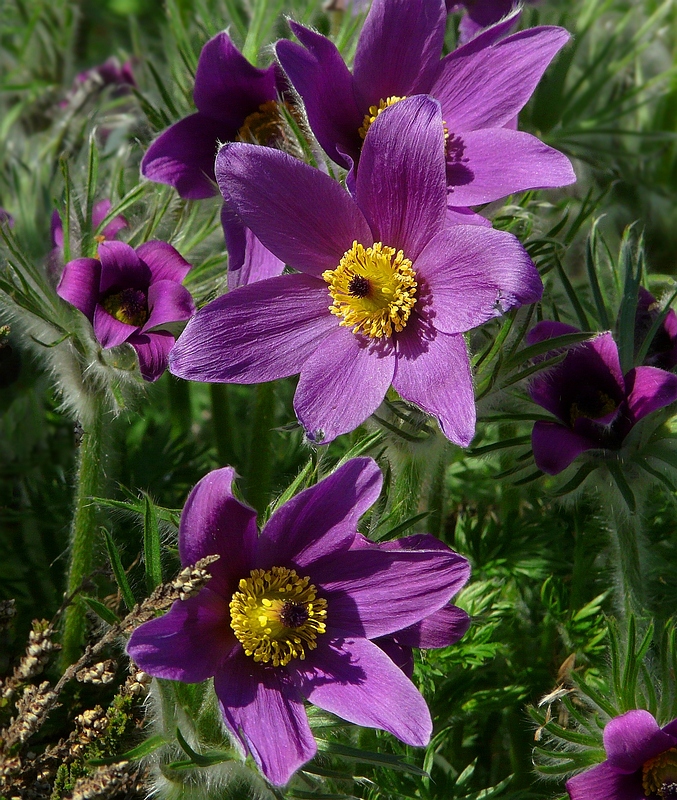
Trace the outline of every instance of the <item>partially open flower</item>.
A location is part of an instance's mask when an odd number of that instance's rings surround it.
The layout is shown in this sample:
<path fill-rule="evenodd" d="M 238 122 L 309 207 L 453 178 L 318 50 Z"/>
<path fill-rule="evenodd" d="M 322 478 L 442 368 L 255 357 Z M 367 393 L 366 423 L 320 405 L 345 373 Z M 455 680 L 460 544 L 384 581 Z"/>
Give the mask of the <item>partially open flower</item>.
<path fill-rule="evenodd" d="M 131 344 L 138 354 L 140 370 L 145 380 L 155 381 L 167 367 L 168 354 L 175 341 L 174 334 L 167 330 L 168 324 L 187 320 L 196 311 L 190 294 L 181 284 L 191 267 L 174 248 L 165 242 L 155 241 L 147 242 L 135 250 L 125 243 L 111 241 L 100 244 L 98 250 L 99 258 L 80 258 L 67 263 L 57 289 L 57 294 L 82 312 L 92 323 L 96 338 L 105 349 L 125 343 Z"/>
<path fill-rule="evenodd" d="M 606 761 L 570 779 L 566 785 L 571 800 L 674 800 L 677 796 L 677 719 L 661 729 L 651 713 L 644 710 L 632 710 L 611 720 L 604 729 L 604 745 L 607 756 Z"/>
<path fill-rule="evenodd" d="M 179 530 L 179 551 L 183 565 L 218 552 L 222 557 L 209 567 L 213 577 L 197 596 L 176 603 L 166 615 L 138 627 L 126 649 L 142 670 L 156 677 L 195 683 L 212 677 L 225 724 L 242 751 L 250 753 L 270 783 L 282 785 L 317 749 L 304 709 L 304 699 L 357 725 L 385 729 L 410 745 L 425 746 L 433 725 L 424 699 L 408 678 L 373 641 L 418 624 L 444 607 L 469 578 L 468 561 L 445 546 L 394 550 L 378 546 L 353 548 L 360 516 L 379 498 L 382 476 L 375 462 L 367 458 L 352 459 L 315 486 L 305 490 L 276 510 L 259 535 L 256 528 L 256 513 L 232 496 L 233 469 L 227 467 L 210 473 L 197 484 L 186 502 Z"/>
<path fill-rule="evenodd" d="M 670 309 L 657 331 L 650 345 L 642 364 L 668 370 L 673 369 L 677 364 L 677 313 Z M 635 353 L 639 351 L 651 329 L 656 318 L 660 315 L 662 310 L 656 298 L 640 285 L 638 295 L 638 300 L 635 318 Z"/>
<path fill-rule="evenodd" d="M 677 400 L 677 376 L 657 368 L 640 366 L 623 375 L 620 364 L 618 350 L 611 333 L 602 333 L 590 341 L 570 347 L 561 363 L 538 374 L 531 384 L 529 390 L 532 400 L 555 415 L 560 422 L 537 421 L 533 428 L 532 444 L 536 465 L 547 474 L 557 474 L 566 468 L 582 453 L 589 450 L 619 450 L 630 431 L 645 416 Z M 534 327 L 527 338 L 531 344 L 569 333 L 579 332 L 576 328 L 559 322 L 543 321 Z"/>
<path fill-rule="evenodd" d="M 62 255 L 64 244 L 63 222 L 59 211 L 54 209 L 51 220 L 51 234 L 53 250 L 52 257 Z M 96 235 L 96 239 L 99 243 L 116 238 L 119 232 L 129 225 L 124 215 L 117 215 Z M 110 212 L 113 203 L 108 199 L 103 199 L 93 205 L 91 217 L 91 231 L 95 232 Z"/>

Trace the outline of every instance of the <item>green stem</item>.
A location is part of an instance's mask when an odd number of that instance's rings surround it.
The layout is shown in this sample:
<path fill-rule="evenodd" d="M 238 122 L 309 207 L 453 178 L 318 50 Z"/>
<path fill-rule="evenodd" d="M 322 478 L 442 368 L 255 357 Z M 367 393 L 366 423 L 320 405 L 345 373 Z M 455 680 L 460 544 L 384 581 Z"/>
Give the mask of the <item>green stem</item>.
<path fill-rule="evenodd" d="M 102 466 L 103 442 L 103 421 L 104 405 L 101 398 L 94 398 L 92 402 L 93 410 L 91 422 L 83 432 L 78 454 L 78 465 L 75 495 L 75 505 L 71 531 L 70 562 L 67 585 L 67 594 L 71 595 L 81 587 L 83 581 L 92 571 L 96 533 L 96 507 L 91 498 L 99 495 L 103 473 Z M 85 637 L 86 613 L 84 605 L 76 600 L 66 609 L 60 661 L 62 670 L 76 661 L 81 652 Z"/>
<path fill-rule="evenodd" d="M 642 534 L 635 515 L 625 516 L 619 513 L 614 513 L 612 523 L 612 551 L 617 579 L 618 605 L 621 616 L 625 618 L 631 613 L 641 616 L 646 615 L 648 597 L 641 538 Z"/>
<path fill-rule="evenodd" d="M 228 384 L 210 384 L 210 391 L 213 433 L 216 446 L 218 461 L 221 466 L 232 466 L 239 470 L 241 470 L 233 435 L 236 429 L 230 399 Z"/>
<path fill-rule="evenodd" d="M 274 424 L 275 388 L 274 383 L 257 384 L 251 431 L 246 485 L 245 494 L 248 500 L 260 514 L 264 512 L 270 499 L 273 460 L 271 449 L 271 430 Z"/>
<path fill-rule="evenodd" d="M 172 431 L 174 435 L 187 436 L 191 433 L 192 415 L 190 391 L 190 382 L 175 378 L 171 373 L 169 377 L 168 389 L 170 408 L 170 416 Z"/>

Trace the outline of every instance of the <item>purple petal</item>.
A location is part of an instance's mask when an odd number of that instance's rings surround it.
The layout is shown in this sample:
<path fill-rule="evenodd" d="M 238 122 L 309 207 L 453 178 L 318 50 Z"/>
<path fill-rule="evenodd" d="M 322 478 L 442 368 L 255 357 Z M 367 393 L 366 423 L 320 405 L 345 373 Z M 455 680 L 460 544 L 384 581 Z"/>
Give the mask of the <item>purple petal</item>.
<path fill-rule="evenodd" d="M 357 96 L 361 105 L 366 108 L 390 96 L 405 96 L 428 90 L 442 53 L 446 21 L 446 8 L 443 0 L 373 0 L 358 41 L 353 70 Z"/>
<path fill-rule="evenodd" d="M 537 27 L 517 33 L 493 45 L 459 55 L 452 53 L 444 59 L 436 81 L 429 93 L 441 102 L 442 114 L 450 132 L 457 133 L 484 128 L 500 128 L 513 119 L 528 101 L 551 60 L 570 38 L 569 32 L 557 27 Z"/>
<path fill-rule="evenodd" d="M 63 224 L 59 212 L 55 210 L 52 212 L 50 225 L 51 229 L 51 238 L 53 247 L 56 248 L 63 249 L 64 242 L 63 229 Z"/>
<path fill-rule="evenodd" d="M 189 319 L 195 312 L 195 306 L 188 290 L 179 283 L 172 280 L 158 280 L 150 285 L 148 292 L 148 299 L 149 317 L 142 329 L 144 333 L 154 328 L 171 323 Z"/>
<path fill-rule="evenodd" d="M 226 141 L 236 132 L 222 123 L 202 113 L 196 113 L 177 122 L 160 135 L 151 145 L 141 161 L 141 173 L 150 180 L 173 186 L 181 197 L 188 199 L 203 199 L 218 194 L 215 184 L 214 165 L 219 140 Z"/>
<path fill-rule="evenodd" d="M 151 270 L 138 256 L 134 250 L 126 243 L 114 241 L 107 241 L 99 244 L 98 249 L 101 265 L 100 293 L 104 295 L 112 291 L 120 291 L 126 288 L 134 288 L 146 291 L 150 283 L 152 276 Z"/>
<path fill-rule="evenodd" d="M 538 468 L 549 475 L 556 475 L 565 469 L 583 452 L 600 446 L 599 444 L 557 423 L 540 420 L 536 422 L 532 431 L 532 446 L 535 462 Z"/>
<path fill-rule="evenodd" d="M 243 225 L 224 201 L 221 214 L 221 221 L 228 252 L 228 287 L 229 291 L 242 286 L 282 274 L 285 264 L 263 246 L 250 230 Z"/>
<path fill-rule="evenodd" d="M 217 299 L 200 310 L 189 322 L 172 352 L 170 359 L 170 371 L 179 377 L 210 382 L 260 383 L 298 374 L 309 356 L 315 352 L 329 333 L 337 327 L 337 320 L 328 312 L 329 298 L 326 284 L 312 277 L 300 274 L 290 274 L 244 286 Z"/>
<path fill-rule="evenodd" d="M 640 366 L 630 371 L 625 377 L 628 406 L 631 415 L 634 421 L 638 421 L 647 415 L 674 402 L 677 398 L 677 375 L 665 371 L 654 367 L 646 367 Z"/>
<path fill-rule="evenodd" d="M 98 202 L 93 206 L 92 213 L 92 229 L 96 231 L 110 211 L 112 207 L 111 200 L 105 199 Z M 111 220 L 111 222 L 101 231 L 101 235 L 108 239 L 114 238 L 120 231 L 128 226 L 127 221 L 123 215 L 118 215 Z"/>
<path fill-rule="evenodd" d="M 326 174 L 280 151 L 249 144 L 237 143 L 224 146 L 217 156 L 216 167 L 217 180 L 223 195 L 242 221 L 269 250 L 290 266 L 318 277 L 327 269 L 334 269 L 355 240 L 370 246 L 374 239 L 361 211 L 345 189 Z"/>
<path fill-rule="evenodd" d="M 319 483 L 298 494 L 282 506 L 273 514 L 261 533 L 256 566 L 266 569 L 272 566 L 292 562 L 298 569 L 304 569 L 318 559 L 350 546 L 356 534 L 358 519 L 377 501 L 382 485 L 382 475 L 375 461 L 369 458 L 357 458 L 349 461 Z"/>
<path fill-rule="evenodd" d="M 467 613 L 458 607 L 451 605 L 447 605 L 415 624 L 393 634 L 394 641 L 403 646 L 414 647 L 425 649 L 439 648 L 448 646 L 460 640 L 470 627 L 471 620 Z"/>
<path fill-rule="evenodd" d="M 179 552 L 182 565 L 188 566 L 209 555 L 218 554 L 221 558 L 209 567 L 213 576 L 208 587 L 214 592 L 221 594 L 229 600 L 240 579 L 247 576 L 252 568 L 257 539 L 256 511 L 235 498 L 232 491 L 235 472 L 231 466 L 210 472 L 201 479 L 188 496 L 181 517 L 179 533 Z"/>
<path fill-rule="evenodd" d="M 470 206 L 493 201 L 522 190 L 564 186 L 576 182 L 576 177 L 569 159 L 563 154 L 549 147 L 528 133 L 502 128 L 489 128 L 481 130 L 464 132 L 453 137 L 454 148 L 448 148 L 447 179 L 449 190 L 449 201 L 458 206 Z"/>
<path fill-rule="evenodd" d="M 116 319 L 103 308 L 103 306 L 97 304 L 94 312 L 93 321 L 93 327 L 95 335 L 97 339 L 103 348 L 111 348 L 119 345 L 125 342 L 135 333 L 139 330 L 138 326 L 127 324 Z"/>
<path fill-rule="evenodd" d="M 249 114 L 256 112 L 261 105 L 277 98 L 274 65 L 264 69 L 257 69 L 239 52 L 226 32 L 221 32 L 205 44 L 201 52 L 197 68 L 193 95 L 195 104 L 199 111 L 221 122 L 231 133 L 227 138 L 231 139 Z"/>
<path fill-rule="evenodd" d="M 201 682 L 216 674 L 225 658 L 237 642 L 230 627 L 230 615 L 227 602 L 207 587 L 196 596 L 183 601 L 177 601 L 165 615 L 143 624 L 134 631 L 126 648 L 128 653 L 140 668 L 154 677 L 191 683 Z"/>
<path fill-rule="evenodd" d="M 153 282 L 163 280 L 170 280 L 181 284 L 193 266 L 183 258 L 174 247 L 163 241 L 149 241 L 136 248 L 137 255 L 151 270 Z"/>
<path fill-rule="evenodd" d="M 156 331 L 148 333 L 141 332 L 132 334 L 127 341 L 133 346 L 138 355 L 140 372 L 145 381 L 154 382 L 167 370 L 169 354 L 175 342 L 174 335 L 166 331 Z"/>
<path fill-rule="evenodd" d="M 604 729 L 604 744 L 607 755 L 607 763 L 617 771 L 628 774 L 640 769 L 645 762 L 677 744 L 677 739 L 662 731 L 651 714 L 644 710 L 633 710 L 612 719 Z"/>
<path fill-rule="evenodd" d="M 642 785 L 641 773 L 637 773 L 630 775 L 620 774 L 612 766 L 605 762 L 567 780 L 566 787 L 571 800 L 646 800 Z"/>
<path fill-rule="evenodd" d="M 300 671 L 302 693 L 315 705 L 348 721 L 366 727 L 386 730 L 407 744 L 424 747 L 429 741 L 432 730 L 432 722 L 425 700 L 410 680 L 377 645 L 363 638 L 346 638 L 327 643 L 322 643 L 309 659 L 309 667 Z"/>
<path fill-rule="evenodd" d="M 492 224 L 490 220 L 471 210 L 471 209 L 448 206 L 446 212 L 445 227 L 457 225 L 476 225 L 491 228 Z"/>
<path fill-rule="evenodd" d="M 67 302 L 79 309 L 89 320 L 93 322 L 94 312 L 99 294 L 99 287 L 101 271 L 101 264 L 97 259 L 87 258 L 81 258 L 68 262 L 65 266 L 56 291 L 59 296 Z"/>
<path fill-rule="evenodd" d="M 312 582 L 319 587 L 319 595 L 327 599 L 329 609 L 327 627 L 347 634 L 374 638 L 394 633 L 418 622 L 446 605 L 468 580 L 471 569 L 466 559 L 449 549 L 393 552 L 379 548 L 357 548 L 314 564 L 311 571 Z"/>
<path fill-rule="evenodd" d="M 427 96 L 420 95 L 400 101 L 384 111 L 371 126 L 365 139 L 357 177 L 357 201 L 372 228 L 374 239 L 404 252 L 407 258 L 414 260 L 432 236 L 443 228 L 446 212 L 446 189 L 444 167 L 444 132 L 438 103 Z"/>
<path fill-rule="evenodd" d="M 470 55 L 496 43 L 505 37 L 519 21 L 521 14 L 520 9 L 516 8 L 502 20 L 484 29 L 473 37 L 471 41 L 467 41 L 450 53 L 445 60 L 460 59 L 466 58 Z M 449 0 L 447 0 L 447 8 L 449 11 Z"/>
<path fill-rule="evenodd" d="M 326 443 L 344 433 L 352 431 L 367 419 L 380 405 L 392 381 L 395 368 L 394 352 L 352 333 L 350 329 L 336 325 L 335 329 L 328 333 L 321 345 L 303 364 L 294 399 L 294 407 L 297 417 L 311 441 Z"/>
<path fill-rule="evenodd" d="M 424 411 L 436 417 L 445 436 L 460 447 L 468 447 L 474 435 L 476 415 L 472 378 L 465 340 L 461 334 L 451 335 L 433 330 L 423 333 L 423 326 L 410 324 L 397 337 L 397 363 L 393 385 L 402 398 L 416 404 Z"/>
<path fill-rule="evenodd" d="M 412 648 L 398 644 L 391 636 L 386 636 L 374 640 L 374 644 L 384 651 L 390 659 L 408 678 L 412 679 L 414 668 L 414 658 Z"/>
<path fill-rule="evenodd" d="M 226 724 L 251 754 L 265 777 L 274 785 L 285 785 L 295 771 L 314 756 L 317 749 L 298 690 L 289 684 L 285 670 L 267 668 L 257 664 L 239 648 L 224 663 L 215 678 L 214 686 Z"/>
<path fill-rule="evenodd" d="M 534 344 L 571 333 L 581 333 L 580 329 L 573 326 L 558 321 L 542 320 L 533 327 L 527 335 L 526 342 L 530 345 Z"/>
<path fill-rule="evenodd" d="M 334 161 L 346 168 L 350 167 L 343 154 L 349 154 L 355 161 L 358 157 L 362 142 L 358 132 L 365 115 L 359 111 L 354 96 L 352 76 L 336 47 L 328 38 L 290 20 L 290 27 L 303 46 L 284 40 L 279 41 L 275 47 L 278 58 L 285 72 L 303 100 L 310 125 L 321 146 Z"/>
<path fill-rule="evenodd" d="M 477 226 L 457 225 L 440 233 L 431 240 L 414 265 L 416 272 L 425 280 L 431 295 L 429 308 L 425 309 L 436 329 L 449 333 L 465 332 L 517 306 L 538 301 L 543 291 L 541 279 L 532 261 L 517 238 L 509 233 Z"/>

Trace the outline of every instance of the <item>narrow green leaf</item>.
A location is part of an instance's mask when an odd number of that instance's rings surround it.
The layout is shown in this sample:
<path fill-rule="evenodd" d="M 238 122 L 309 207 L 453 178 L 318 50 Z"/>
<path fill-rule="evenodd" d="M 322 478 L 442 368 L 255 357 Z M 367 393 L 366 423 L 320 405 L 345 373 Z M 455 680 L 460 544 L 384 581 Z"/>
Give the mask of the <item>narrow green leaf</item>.
<path fill-rule="evenodd" d="M 511 368 L 517 366 L 543 354 L 552 351 L 572 346 L 588 340 L 595 336 L 596 332 L 587 332 L 573 333 L 565 334 L 545 340 L 529 346 L 519 351 L 506 362 L 506 367 Z"/>
<path fill-rule="evenodd" d="M 92 213 L 95 200 L 98 180 L 99 160 L 99 153 L 98 146 L 96 142 L 96 132 L 92 131 L 89 138 L 88 161 L 86 197 L 86 208 L 83 233 L 89 233 L 91 229 Z"/>
<path fill-rule="evenodd" d="M 397 771 L 406 772 L 424 777 L 428 774 L 414 765 L 407 763 L 399 756 L 370 752 L 336 742 L 323 740 L 318 742 L 318 750 L 348 760 L 383 767 Z"/>
<path fill-rule="evenodd" d="M 633 492 L 626 478 L 620 465 L 616 462 L 610 461 L 607 465 L 608 470 L 628 507 L 629 510 L 634 513 L 636 509 L 636 500 Z"/>
<path fill-rule="evenodd" d="M 642 269 L 642 238 L 635 245 L 635 230 L 633 225 L 625 229 L 621 245 L 619 259 L 624 282 L 623 295 L 619 312 L 618 335 L 618 345 L 621 368 L 624 374 L 632 368 L 634 359 L 635 319 L 638 300 L 638 289 L 640 284 Z"/>
<path fill-rule="evenodd" d="M 111 610 L 98 600 L 94 598 L 82 595 L 81 598 L 90 608 L 90 609 L 106 622 L 111 625 L 115 625 L 119 622 L 119 618 L 115 615 L 113 611 Z"/>
<path fill-rule="evenodd" d="M 490 444 L 485 445 L 466 451 L 469 456 L 479 456 L 491 452 L 507 448 L 529 444 L 531 440 L 531 434 L 526 434 L 524 435 L 508 439 L 504 439 Z"/>
<path fill-rule="evenodd" d="M 233 759 L 235 754 L 231 751 L 216 751 L 203 755 L 194 751 L 186 741 L 178 726 L 176 729 L 176 737 L 179 744 L 184 751 L 190 758 L 194 765 L 202 767 L 207 767 Z"/>
<path fill-rule="evenodd" d="M 149 755 L 167 743 L 166 739 L 163 735 L 157 734 L 144 741 L 139 745 L 120 755 L 96 759 L 92 759 L 86 762 L 92 766 L 100 766 L 112 764 L 122 761 L 132 761 L 141 759 Z"/>
<path fill-rule="evenodd" d="M 154 504 L 144 492 L 144 558 L 146 583 L 149 594 L 162 582 L 161 551 L 161 546 L 157 515 Z"/>
<path fill-rule="evenodd" d="M 117 583 L 122 595 L 122 598 L 129 611 L 133 609 L 136 603 L 135 599 L 123 568 L 118 550 L 108 530 L 102 529 L 104 534 L 106 547 L 113 572 Z"/>

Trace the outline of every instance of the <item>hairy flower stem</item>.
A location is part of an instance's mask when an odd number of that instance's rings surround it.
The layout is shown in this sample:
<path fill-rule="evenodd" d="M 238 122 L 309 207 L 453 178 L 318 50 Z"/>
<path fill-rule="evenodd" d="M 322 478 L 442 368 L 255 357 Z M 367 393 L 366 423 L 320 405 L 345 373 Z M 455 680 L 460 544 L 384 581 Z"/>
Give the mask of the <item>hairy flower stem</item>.
<path fill-rule="evenodd" d="M 270 499 L 270 486 L 272 474 L 271 431 L 274 423 L 275 388 L 273 383 L 263 383 L 256 386 L 254 410 L 252 419 L 245 495 L 247 499 L 260 514 L 264 511 Z"/>
<path fill-rule="evenodd" d="M 643 616 L 647 613 L 648 596 L 646 583 L 645 564 L 642 543 L 642 532 L 636 515 L 629 516 L 613 512 L 611 532 L 614 567 L 616 573 L 617 605 L 619 614 L 623 619 L 632 613 Z"/>
<path fill-rule="evenodd" d="M 96 529 L 96 507 L 91 498 L 99 495 L 102 477 L 103 433 L 103 419 L 105 407 L 102 397 L 94 397 L 92 401 L 91 421 L 83 432 L 78 453 L 78 463 L 75 492 L 75 506 L 71 529 L 70 562 L 67 585 L 68 596 L 75 592 L 92 569 Z M 66 610 L 60 660 L 62 672 L 80 656 L 85 636 L 85 606 L 76 599 Z"/>
<path fill-rule="evenodd" d="M 213 431 L 219 464 L 223 466 L 232 466 L 241 472 L 241 466 L 234 440 L 234 434 L 237 429 L 230 400 L 229 386 L 225 384 L 209 384 L 210 391 Z"/>
<path fill-rule="evenodd" d="M 169 374 L 168 390 L 170 409 L 170 416 L 172 431 L 173 435 L 187 436 L 191 433 L 192 415 L 190 391 L 190 383 Z"/>

